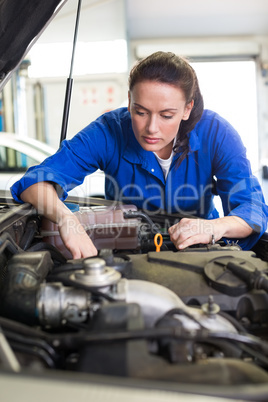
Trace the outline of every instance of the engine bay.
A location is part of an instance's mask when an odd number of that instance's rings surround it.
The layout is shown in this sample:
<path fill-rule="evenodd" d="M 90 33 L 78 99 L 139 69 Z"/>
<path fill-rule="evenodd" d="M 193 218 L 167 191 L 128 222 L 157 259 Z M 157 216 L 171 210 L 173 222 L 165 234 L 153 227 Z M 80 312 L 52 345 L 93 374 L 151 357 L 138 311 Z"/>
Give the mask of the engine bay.
<path fill-rule="evenodd" d="M 213 244 L 190 247 L 183 251 L 177 251 L 168 239 L 167 228 L 181 217 L 161 213 L 153 216 L 129 206 L 117 207 L 108 208 L 100 205 L 79 208 L 80 214 L 94 215 L 94 219 L 87 228 L 89 235 L 93 236 L 98 247 L 98 257 L 72 260 L 61 246 L 56 226 L 50 226 L 28 204 L 18 205 L 3 204 L 0 211 L 1 226 L 0 245 L 0 329 L 1 333 L 0 368 L 16 371 L 71 372 L 164 382 L 178 384 L 224 386 L 263 385 L 268 383 L 268 294 L 268 263 L 267 240 L 264 236 L 254 250 L 244 251 L 235 243 L 218 242 Z M 163 243 L 159 252 L 154 240 L 157 233 L 161 234 Z"/>

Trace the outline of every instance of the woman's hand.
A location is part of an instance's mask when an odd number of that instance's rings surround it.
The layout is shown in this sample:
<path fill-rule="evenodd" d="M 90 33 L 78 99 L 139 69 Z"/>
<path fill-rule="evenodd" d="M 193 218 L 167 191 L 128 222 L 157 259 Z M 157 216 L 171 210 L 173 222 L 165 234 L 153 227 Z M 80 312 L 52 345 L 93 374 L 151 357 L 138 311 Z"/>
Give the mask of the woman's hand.
<path fill-rule="evenodd" d="M 172 241 L 178 250 L 183 249 L 191 245 L 198 244 L 206 244 L 212 241 L 212 234 L 217 242 L 221 237 L 219 233 L 216 237 L 214 228 L 213 221 L 200 219 L 193 219 L 183 218 L 176 224 L 169 228 L 169 232 L 171 241 Z"/>
<path fill-rule="evenodd" d="M 179 250 L 195 244 L 206 244 L 211 243 L 213 237 L 216 242 L 223 237 L 233 238 L 235 239 L 247 237 L 253 232 L 252 228 L 242 219 L 236 216 L 229 216 L 212 220 L 194 219 L 183 218 L 176 224 L 169 228 L 170 239 Z"/>
<path fill-rule="evenodd" d="M 97 250 L 81 224 L 75 215 L 69 213 L 62 216 L 62 220 L 58 223 L 59 231 L 61 238 L 66 247 L 71 253 L 74 259 L 80 258 L 84 258 L 97 255 Z"/>
<path fill-rule="evenodd" d="M 34 184 L 26 189 L 21 195 L 21 199 L 25 202 L 31 203 L 37 210 L 41 214 L 52 222 L 58 224 L 59 232 L 62 240 L 67 249 L 71 252 L 73 258 L 83 258 L 97 255 L 97 250 L 78 219 L 58 197 L 55 189 L 51 183 L 47 182 L 40 182 Z"/>

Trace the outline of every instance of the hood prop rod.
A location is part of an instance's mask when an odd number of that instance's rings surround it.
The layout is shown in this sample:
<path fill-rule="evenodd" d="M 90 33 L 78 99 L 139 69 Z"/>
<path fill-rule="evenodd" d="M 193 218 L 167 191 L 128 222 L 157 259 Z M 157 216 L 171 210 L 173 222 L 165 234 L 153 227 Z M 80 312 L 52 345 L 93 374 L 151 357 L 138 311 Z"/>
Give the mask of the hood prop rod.
<path fill-rule="evenodd" d="M 78 6 L 77 10 L 75 28 L 73 41 L 72 54 L 70 70 L 69 76 L 67 80 L 66 90 L 65 95 L 65 100 L 64 104 L 63 115 L 61 131 L 60 146 L 62 142 L 66 137 L 70 107 L 73 79 L 72 77 L 73 73 L 73 68 L 75 51 L 76 47 L 79 22 L 81 10 L 81 6 L 82 0 L 78 0 Z"/>

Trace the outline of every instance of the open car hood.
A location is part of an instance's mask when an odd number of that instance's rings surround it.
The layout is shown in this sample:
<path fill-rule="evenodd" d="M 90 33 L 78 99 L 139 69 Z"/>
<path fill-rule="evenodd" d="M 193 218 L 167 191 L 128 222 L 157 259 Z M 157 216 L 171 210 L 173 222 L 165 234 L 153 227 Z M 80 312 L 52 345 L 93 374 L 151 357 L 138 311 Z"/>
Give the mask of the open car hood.
<path fill-rule="evenodd" d="M 24 57 L 49 23 L 54 17 L 67 0 L 0 0 L 0 90 L 1 90 L 13 72 L 18 66 Z"/>

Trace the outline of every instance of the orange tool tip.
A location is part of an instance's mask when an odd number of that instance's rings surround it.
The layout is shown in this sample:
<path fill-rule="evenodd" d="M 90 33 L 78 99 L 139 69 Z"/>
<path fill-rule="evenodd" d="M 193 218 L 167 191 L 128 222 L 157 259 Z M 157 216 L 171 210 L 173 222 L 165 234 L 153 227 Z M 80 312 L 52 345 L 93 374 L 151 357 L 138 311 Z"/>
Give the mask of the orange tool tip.
<path fill-rule="evenodd" d="M 154 244 L 156 248 L 156 252 L 160 252 L 160 249 L 163 243 L 163 238 L 161 234 L 159 233 L 157 233 L 154 237 Z"/>

